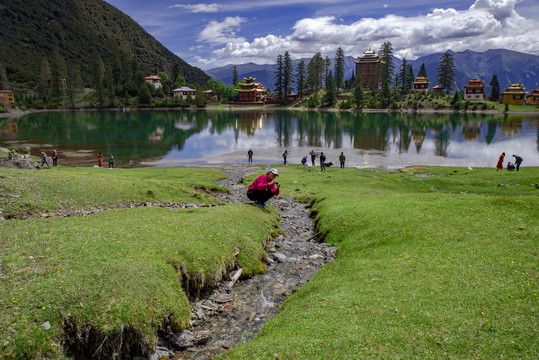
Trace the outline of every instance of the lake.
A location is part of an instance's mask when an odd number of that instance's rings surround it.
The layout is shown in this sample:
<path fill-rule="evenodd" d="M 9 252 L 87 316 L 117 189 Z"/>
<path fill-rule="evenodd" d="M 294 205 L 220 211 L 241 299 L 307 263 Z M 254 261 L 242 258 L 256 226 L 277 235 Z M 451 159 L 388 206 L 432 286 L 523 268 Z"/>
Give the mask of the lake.
<path fill-rule="evenodd" d="M 297 163 L 312 150 L 325 152 L 328 160 L 337 165 L 340 152 L 345 153 L 347 166 L 397 168 L 412 165 L 426 165 L 494 167 L 500 154 L 506 152 L 506 161 L 513 161 L 512 154 L 517 154 L 524 158 L 523 166 L 539 166 L 539 115 L 473 114 L 438 113 L 434 114 L 330 112 L 281 110 L 256 111 L 244 110 L 176 110 L 150 111 L 105 111 L 45 112 L 30 114 L 17 119 L 0 119 L 0 146 L 6 147 L 10 145 L 30 147 L 33 155 L 39 156 L 40 152 L 56 149 L 59 153 L 59 165 L 72 166 L 96 166 L 98 152 L 115 154 L 115 165 L 122 167 L 151 166 L 168 166 L 223 162 L 246 162 L 248 148 L 254 149 L 254 163 L 281 163 L 284 149 L 289 149 L 288 163 Z"/>

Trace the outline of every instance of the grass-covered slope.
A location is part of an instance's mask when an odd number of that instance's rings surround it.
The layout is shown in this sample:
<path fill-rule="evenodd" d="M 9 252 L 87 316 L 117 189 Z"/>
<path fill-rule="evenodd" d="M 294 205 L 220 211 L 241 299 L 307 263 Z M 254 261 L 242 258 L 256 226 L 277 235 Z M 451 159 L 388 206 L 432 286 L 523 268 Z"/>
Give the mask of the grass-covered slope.
<path fill-rule="evenodd" d="M 157 331 L 168 329 L 178 331 L 186 326 L 190 319 L 188 296 L 207 286 L 213 285 L 236 264 L 245 269 L 246 275 L 264 272 L 264 242 L 277 231 L 276 212 L 264 212 L 244 203 L 194 209 L 172 210 L 148 207 L 112 210 L 93 215 L 62 218 L 45 218 L 0 221 L 0 358 L 28 359 L 45 358 L 57 359 L 78 354 L 98 359 L 109 359 L 115 351 L 126 357 L 130 347 L 139 347 L 138 353 L 142 353 L 156 343 Z M 213 171 L 178 168 L 159 168 L 106 171 L 79 168 L 50 171 L 22 171 L 0 170 L 4 188 L 16 187 L 18 198 L 26 199 L 24 208 L 40 204 L 27 191 L 40 201 L 50 200 L 49 208 L 67 204 L 77 208 L 91 204 L 112 205 L 116 202 L 139 201 L 150 189 L 158 200 L 193 202 L 195 187 L 205 187 L 223 174 Z M 200 195 L 196 202 L 211 199 Z M 1 207 L 7 206 L 3 195 Z"/>
<path fill-rule="evenodd" d="M 227 190 L 218 186 L 214 182 L 225 177 L 222 172 L 184 168 L 169 168 L 155 169 L 151 168 L 131 169 L 87 168 L 68 168 L 59 167 L 38 171 L 23 171 L 12 169 L 0 168 L 0 197 L 2 204 L 2 217 L 15 218 L 47 212 L 55 212 L 63 209 L 80 210 L 95 207 L 111 207 L 124 203 L 146 202 L 219 203 L 215 198 L 208 196 L 206 192 Z M 209 190 L 205 192 L 197 191 L 202 188 Z"/>
<path fill-rule="evenodd" d="M 364 358 L 393 359 L 446 359 L 493 358 L 534 359 L 539 354 L 537 312 L 539 223 L 539 168 L 522 168 L 520 172 L 497 172 L 493 169 L 433 168 L 386 171 L 329 168 L 324 174 L 315 168 L 279 168 L 284 191 L 304 199 L 312 199 L 319 229 L 327 242 L 339 244 L 338 259 L 323 268 L 316 277 L 286 302 L 280 314 L 266 325 L 256 339 L 223 355 L 225 359 L 358 359 Z"/>

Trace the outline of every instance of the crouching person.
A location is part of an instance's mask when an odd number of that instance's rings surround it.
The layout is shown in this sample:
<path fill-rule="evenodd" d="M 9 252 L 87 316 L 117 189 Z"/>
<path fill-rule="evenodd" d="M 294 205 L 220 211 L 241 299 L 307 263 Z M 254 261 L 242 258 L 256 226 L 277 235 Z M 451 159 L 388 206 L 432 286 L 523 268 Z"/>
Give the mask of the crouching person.
<path fill-rule="evenodd" d="M 267 207 L 266 202 L 267 201 L 274 196 L 278 195 L 280 192 L 280 184 L 276 180 L 278 173 L 277 169 L 272 168 L 270 171 L 256 178 L 254 182 L 248 187 L 247 196 L 250 200 L 254 201 L 254 205 L 261 208 Z"/>

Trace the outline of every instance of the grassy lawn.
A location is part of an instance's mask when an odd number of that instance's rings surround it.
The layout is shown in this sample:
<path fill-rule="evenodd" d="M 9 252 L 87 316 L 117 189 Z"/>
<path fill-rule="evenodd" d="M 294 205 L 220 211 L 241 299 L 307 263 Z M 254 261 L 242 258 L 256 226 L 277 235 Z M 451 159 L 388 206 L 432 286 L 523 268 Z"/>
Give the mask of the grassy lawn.
<path fill-rule="evenodd" d="M 71 168 L 57 167 L 55 168 L 45 168 L 39 171 L 22 171 L 14 169 L 0 168 L 0 197 L 2 212 L 2 216 L 10 218 L 38 214 L 45 212 L 54 212 L 63 207 L 68 207 L 72 209 L 84 209 L 96 206 L 101 207 L 113 206 L 120 203 L 147 202 L 155 201 L 189 203 L 208 203 L 219 202 L 196 189 L 205 188 L 212 190 L 226 190 L 217 186 L 214 182 L 224 177 L 222 172 L 170 167 L 157 170 L 153 168 L 125 169 L 91 168 Z"/>
<path fill-rule="evenodd" d="M 177 331 L 187 326 L 190 317 L 187 291 L 194 294 L 198 288 L 214 284 L 237 263 L 247 275 L 265 272 L 265 255 L 263 243 L 278 230 L 276 212 L 260 211 L 247 204 L 231 204 L 220 206 L 194 209 L 172 210 L 145 207 L 113 210 L 90 216 L 0 221 L 0 358 L 29 359 L 42 358 L 61 359 L 66 356 L 62 344 L 66 319 L 84 329 L 90 327 L 100 335 L 96 340 L 106 348 L 108 339 L 128 328 L 135 328 L 146 346 L 156 345 L 157 331 L 166 325 Z M 206 187 L 223 175 L 214 171 L 180 168 L 160 168 L 114 171 L 78 168 L 46 171 L 13 171 L 2 169 L 3 188 L 14 189 L 32 207 L 42 203 L 24 192 L 29 191 L 38 199 L 52 198 L 46 209 L 68 204 L 79 208 L 90 204 L 109 205 L 115 202 L 127 202 L 145 199 L 147 190 L 152 190 L 157 200 L 187 202 L 193 202 L 193 196 L 197 194 L 197 202 L 212 200 L 196 192 L 195 187 Z"/>
<path fill-rule="evenodd" d="M 539 189 L 539 168 L 524 168 L 519 172 L 497 172 L 492 169 L 434 168 L 419 167 L 400 171 L 386 171 L 330 168 L 322 174 L 318 169 L 291 166 L 279 169 L 282 187 L 287 193 L 312 202 L 319 228 L 327 242 L 339 245 L 338 258 L 319 272 L 316 277 L 286 301 L 280 314 L 266 325 L 257 337 L 222 356 L 226 359 L 356 359 L 364 358 L 395 359 L 448 359 L 493 358 L 536 359 L 539 352 L 537 306 L 538 302 Z"/>

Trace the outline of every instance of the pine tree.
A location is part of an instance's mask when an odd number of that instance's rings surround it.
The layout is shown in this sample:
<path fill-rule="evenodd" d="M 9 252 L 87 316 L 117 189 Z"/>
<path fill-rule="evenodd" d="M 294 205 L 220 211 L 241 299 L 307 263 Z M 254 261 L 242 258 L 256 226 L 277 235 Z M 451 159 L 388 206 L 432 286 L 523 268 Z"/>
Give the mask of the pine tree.
<path fill-rule="evenodd" d="M 500 86 L 497 77 L 496 73 L 492 78 L 489 85 L 493 88 L 491 88 L 491 93 L 489 99 L 492 101 L 497 101 L 499 100 L 500 92 Z"/>
<path fill-rule="evenodd" d="M 326 84 L 326 92 L 323 99 L 324 106 L 331 107 L 335 106 L 336 100 L 336 91 L 333 78 L 332 71 L 330 70 L 327 77 Z"/>
<path fill-rule="evenodd" d="M 363 86 L 361 81 L 361 77 L 358 77 L 355 82 L 354 96 L 354 100 L 355 106 L 359 109 L 363 108 L 364 102 L 364 93 Z"/>
<path fill-rule="evenodd" d="M 278 97 L 280 102 L 282 101 L 283 97 L 283 57 L 282 55 L 278 55 L 277 60 L 277 67 L 274 74 L 275 74 L 274 92 L 276 93 Z"/>
<path fill-rule="evenodd" d="M 343 50 L 339 47 L 336 52 L 335 59 L 334 71 L 335 75 L 334 74 L 335 82 L 335 86 L 337 90 L 344 87 L 344 78 L 345 74 L 344 73 L 345 59 Z"/>
<path fill-rule="evenodd" d="M 331 66 L 331 60 L 327 55 L 324 60 L 324 82 L 325 84 L 328 80 L 328 77 Z"/>
<path fill-rule="evenodd" d="M 294 82 L 293 73 L 293 68 L 291 59 L 290 55 L 287 50 L 284 55 L 283 64 L 283 81 L 282 85 L 283 89 L 283 97 L 282 102 L 287 104 L 288 95 L 291 94 Z"/>
<path fill-rule="evenodd" d="M 233 71 L 233 78 L 232 82 L 233 86 L 236 86 L 238 83 L 238 74 L 236 66 L 234 66 Z"/>
<path fill-rule="evenodd" d="M 299 98 L 302 98 L 306 89 L 306 73 L 305 64 L 303 60 L 300 60 L 296 68 L 296 90 Z"/>
<path fill-rule="evenodd" d="M 438 74 L 437 79 L 439 83 L 446 92 L 450 92 L 453 88 L 455 75 L 454 72 L 455 68 L 454 61 L 452 54 L 447 51 L 440 59 L 440 64 L 438 68 Z"/>
<path fill-rule="evenodd" d="M 9 87 L 9 83 L 7 75 L 5 68 L 1 62 L 0 63 L 0 90 L 3 89 L 8 89 Z"/>
<path fill-rule="evenodd" d="M 417 76 L 420 77 L 428 77 L 425 65 L 423 62 L 422 64 L 419 71 Z"/>
<path fill-rule="evenodd" d="M 383 83 L 389 84 L 394 75 L 395 67 L 393 63 L 393 57 L 392 59 L 393 51 L 392 44 L 389 42 L 384 42 L 380 48 L 379 53 L 381 62 L 379 69 L 379 77 L 380 83 L 385 84 Z"/>
<path fill-rule="evenodd" d="M 319 51 L 311 59 L 308 65 L 307 73 L 308 75 L 307 81 L 309 85 L 310 89 L 314 90 L 317 94 L 322 85 L 322 79 L 324 72 L 324 61 Z"/>
<path fill-rule="evenodd" d="M 406 58 L 403 58 L 401 64 L 399 68 L 398 79 L 399 87 L 401 90 L 403 94 L 407 93 L 406 89 L 406 85 L 408 65 Z"/>
<path fill-rule="evenodd" d="M 405 74 L 404 87 L 405 93 L 409 93 L 411 91 L 412 87 L 412 83 L 414 80 L 414 73 L 412 64 L 408 64 Z"/>

